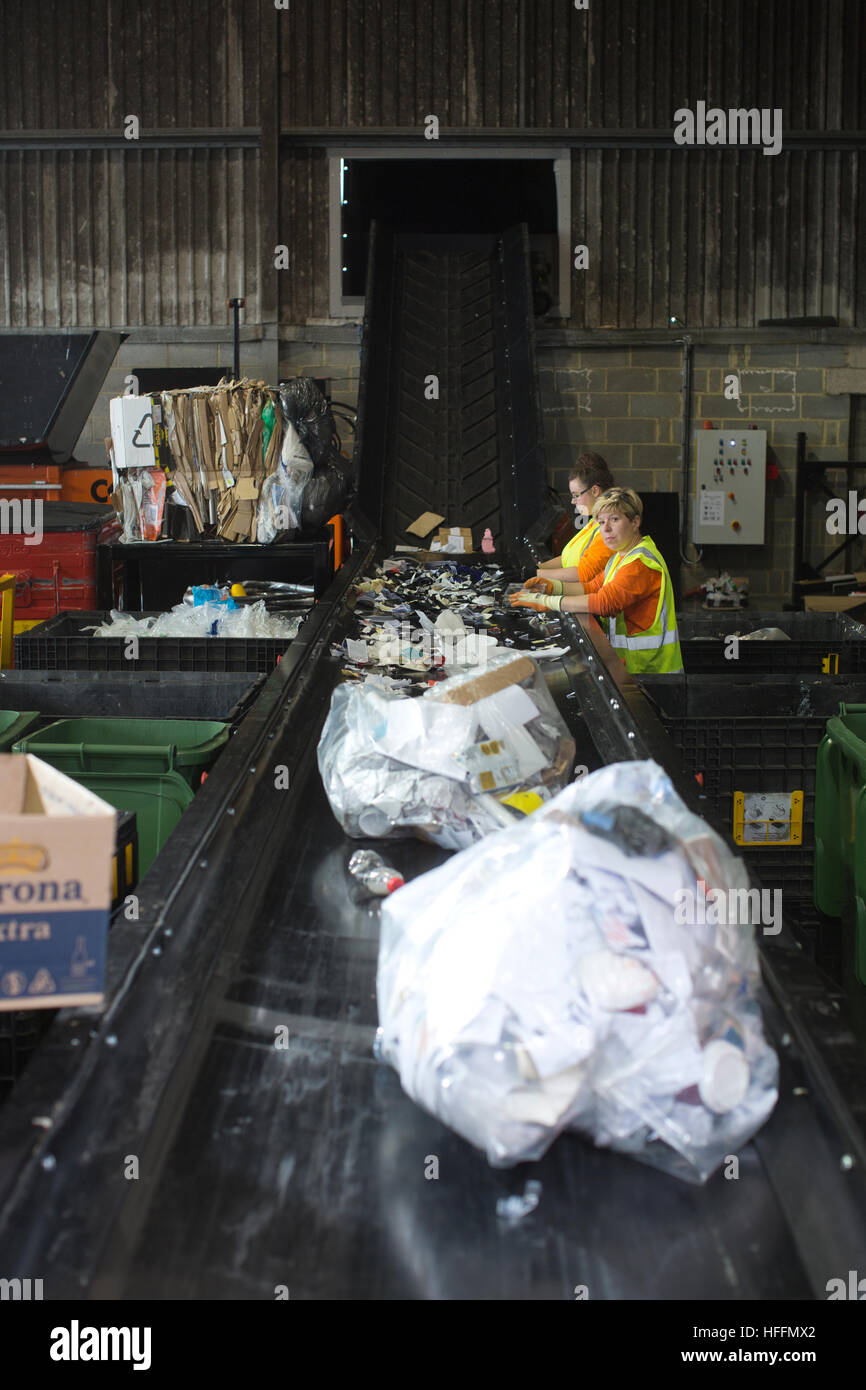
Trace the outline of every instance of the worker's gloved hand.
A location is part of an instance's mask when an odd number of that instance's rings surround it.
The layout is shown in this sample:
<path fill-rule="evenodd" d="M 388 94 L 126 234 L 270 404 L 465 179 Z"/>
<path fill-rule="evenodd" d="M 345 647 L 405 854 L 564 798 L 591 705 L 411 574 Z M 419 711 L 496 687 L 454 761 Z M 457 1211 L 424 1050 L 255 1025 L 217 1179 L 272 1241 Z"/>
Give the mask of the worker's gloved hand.
<path fill-rule="evenodd" d="M 510 602 L 512 607 L 520 607 L 543 611 L 548 610 L 559 611 L 562 603 L 562 597 L 539 594 L 524 589 L 511 595 Z"/>
<path fill-rule="evenodd" d="M 548 578 L 544 576 L 539 575 L 526 581 L 524 588 L 532 591 L 539 592 L 549 595 L 562 595 L 564 591 L 563 581 Z"/>

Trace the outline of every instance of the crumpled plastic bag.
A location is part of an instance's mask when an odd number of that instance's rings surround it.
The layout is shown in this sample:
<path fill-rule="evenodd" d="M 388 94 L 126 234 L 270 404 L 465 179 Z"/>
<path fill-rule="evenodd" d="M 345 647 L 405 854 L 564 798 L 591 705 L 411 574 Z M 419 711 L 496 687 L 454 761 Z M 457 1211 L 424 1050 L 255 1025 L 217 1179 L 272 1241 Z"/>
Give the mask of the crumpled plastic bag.
<path fill-rule="evenodd" d="M 532 812 L 567 782 L 576 749 L 536 664 L 523 654 L 492 652 L 485 667 L 463 670 L 414 699 L 373 684 L 340 684 L 335 690 L 318 748 L 319 769 L 330 804 L 344 831 L 352 837 L 417 836 L 448 848 L 462 848 Z"/>
<path fill-rule="evenodd" d="M 354 491 L 353 465 L 340 452 L 334 417 L 329 405 L 311 378 L 299 377 L 281 384 L 279 392 L 284 423 L 294 428 L 313 465 L 312 471 L 305 481 L 302 494 L 295 502 L 294 507 L 301 531 L 309 533 L 320 530 L 330 517 L 343 510 Z"/>
<path fill-rule="evenodd" d="M 406 1093 L 502 1166 L 540 1157 L 561 1131 L 569 1129 L 692 1182 L 703 1182 L 732 1153 L 744 1145 L 767 1118 L 777 1098 L 778 1061 L 764 1038 L 757 1000 L 759 970 L 753 925 L 716 924 L 714 917 L 750 918 L 739 899 L 705 894 L 748 890 L 747 872 L 714 831 L 686 809 L 659 765 L 650 761 L 612 765 L 577 781 L 523 823 L 479 843 L 400 889 L 383 905 L 377 985 L 380 1024 L 375 1053 L 396 1068 Z"/>
<path fill-rule="evenodd" d="M 285 419 L 279 466 L 265 480 L 262 485 L 257 514 L 257 539 L 259 544 L 271 544 L 279 535 L 300 531 L 304 493 L 313 472 L 313 464 L 294 424 Z"/>
<path fill-rule="evenodd" d="M 231 610 L 226 603 L 211 602 L 198 605 L 178 604 L 168 613 L 137 618 L 118 610 L 111 610 L 108 622 L 83 630 L 102 637 L 146 636 L 151 637 L 199 637 L 203 636 L 276 638 L 290 640 L 296 636 L 305 615 L 286 617 L 269 613 L 264 601 Z"/>

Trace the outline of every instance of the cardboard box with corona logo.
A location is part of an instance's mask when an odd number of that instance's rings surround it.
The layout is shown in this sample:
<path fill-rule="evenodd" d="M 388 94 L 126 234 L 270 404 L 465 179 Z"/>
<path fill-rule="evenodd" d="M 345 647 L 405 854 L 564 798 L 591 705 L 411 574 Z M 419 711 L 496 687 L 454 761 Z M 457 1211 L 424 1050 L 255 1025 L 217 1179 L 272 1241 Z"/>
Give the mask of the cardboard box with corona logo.
<path fill-rule="evenodd" d="M 107 933 L 111 899 L 111 876 L 116 824 L 115 809 L 69 778 L 32 755 L 0 754 L 0 1011 L 102 1004 Z"/>

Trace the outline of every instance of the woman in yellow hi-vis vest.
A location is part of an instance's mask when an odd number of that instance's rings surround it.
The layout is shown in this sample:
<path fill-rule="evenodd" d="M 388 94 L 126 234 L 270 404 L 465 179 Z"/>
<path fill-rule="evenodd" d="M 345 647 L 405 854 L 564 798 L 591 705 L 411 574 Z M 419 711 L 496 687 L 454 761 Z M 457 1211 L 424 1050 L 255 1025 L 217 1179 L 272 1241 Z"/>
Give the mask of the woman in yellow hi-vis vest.
<path fill-rule="evenodd" d="M 539 567 L 536 577 L 527 581 L 526 588 L 548 594 L 559 595 L 583 592 L 581 587 L 603 570 L 610 557 L 610 552 L 602 539 L 597 521 L 593 520 L 585 524 L 567 544 L 560 555 L 542 563 Z M 615 484 L 606 461 L 597 453 L 587 453 L 578 457 L 569 479 L 570 494 L 576 513 L 588 518 L 598 498 Z"/>
<path fill-rule="evenodd" d="M 664 560 L 651 538 L 640 534 L 643 505 L 638 495 L 629 488 L 612 488 L 598 499 L 594 511 L 604 542 L 613 553 L 602 574 L 573 588 L 583 590 L 563 597 L 535 593 L 525 589 L 511 597 L 512 606 L 571 612 L 589 612 L 609 619 L 609 640 L 625 661 L 628 671 L 640 674 L 676 673 L 683 670 L 671 579 Z"/>

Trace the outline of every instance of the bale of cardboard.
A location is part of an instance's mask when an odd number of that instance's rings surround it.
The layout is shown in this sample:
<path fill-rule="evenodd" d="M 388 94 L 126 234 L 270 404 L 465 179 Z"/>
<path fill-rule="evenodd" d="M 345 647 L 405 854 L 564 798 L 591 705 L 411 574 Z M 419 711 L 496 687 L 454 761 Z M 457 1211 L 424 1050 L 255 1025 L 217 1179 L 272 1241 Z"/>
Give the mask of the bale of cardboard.
<path fill-rule="evenodd" d="M 116 810 L 68 777 L 32 755 L 0 754 L 0 1011 L 103 1004 L 106 942 L 111 900 L 111 874 L 115 840 Z"/>

